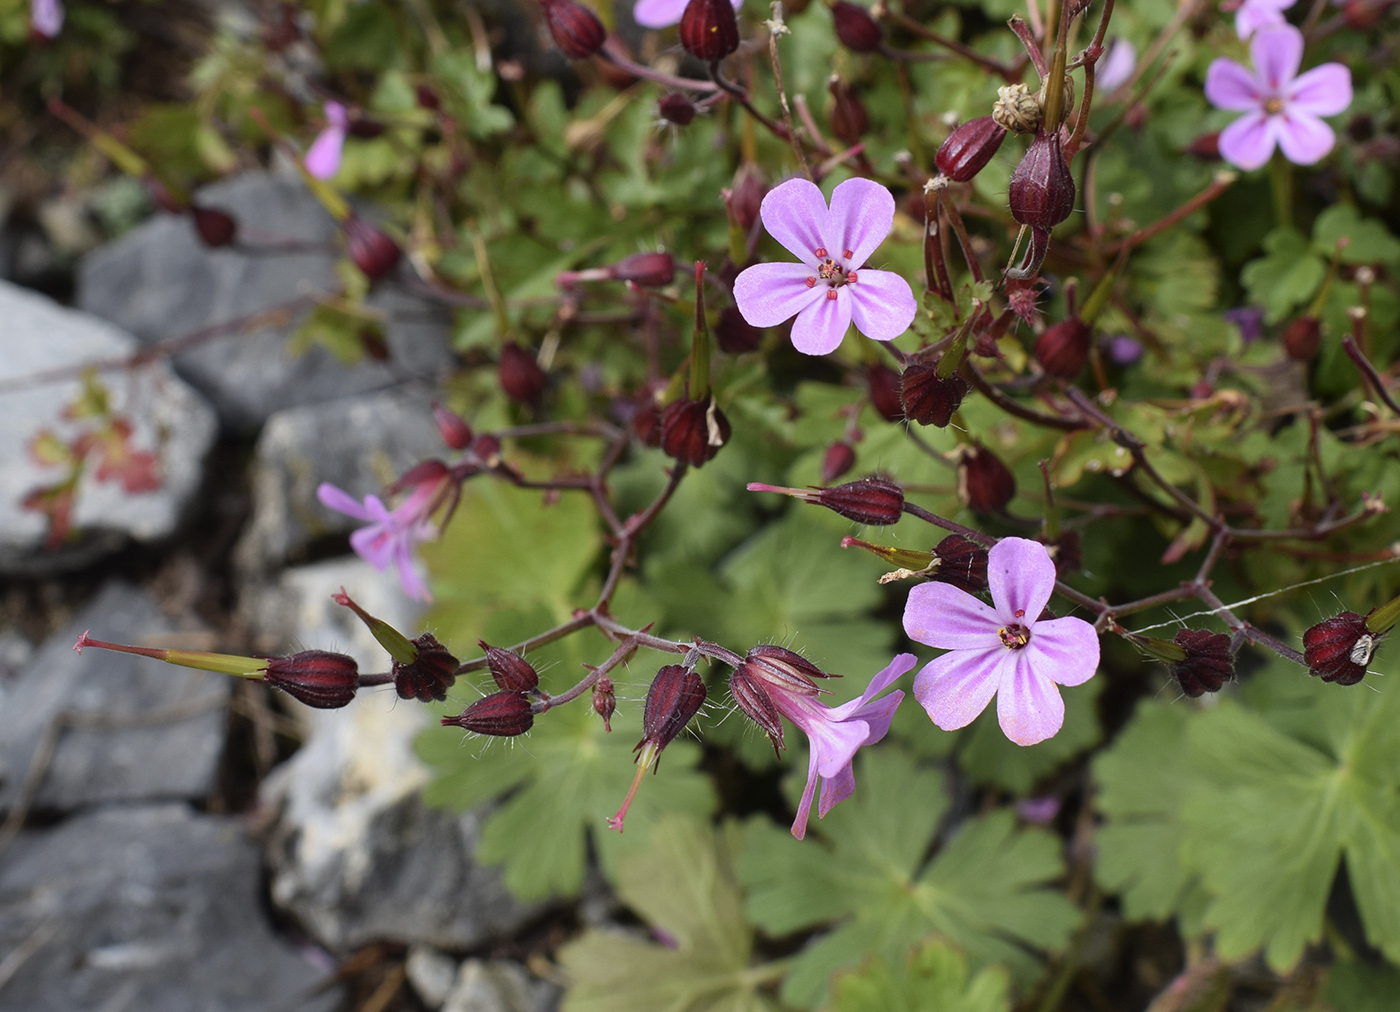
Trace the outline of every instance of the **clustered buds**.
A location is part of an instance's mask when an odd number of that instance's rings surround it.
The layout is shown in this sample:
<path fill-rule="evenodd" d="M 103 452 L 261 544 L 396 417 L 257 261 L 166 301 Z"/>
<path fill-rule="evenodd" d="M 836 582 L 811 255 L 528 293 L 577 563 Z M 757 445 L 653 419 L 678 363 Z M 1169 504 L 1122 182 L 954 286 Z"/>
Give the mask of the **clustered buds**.
<path fill-rule="evenodd" d="M 822 691 L 813 679 L 830 677 L 799 654 L 775 645 L 762 645 L 752 648 L 730 677 L 730 690 L 737 706 L 766 733 L 777 754 L 785 747 L 784 742 L 781 713 L 772 696 L 773 691 L 783 694 L 814 697 Z"/>
<path fill-rule="evenodd" d="M 967 382 L 959 375 L 944 377 L 938 375 L 937 363 L 914 363 L 905 369 L 901 379 L 900 396 L 904 417 L 924 425 L 946 427 L 969 390 Z"/>
<path fill-rule="evenodd" d="M 935 155 L 935 163 L 940 173 L 957 182 L 967 182 L 980 172 L 997 152 L 1007 134 L 1007 130 L 990 115 L 973 119 L 958 126 L 949 134 Z"/>
<path fill-rule="evenodd" d="M 1075 378 L 1083 368 L 1088 358 L 1092 337 L 1090 327 L 1077 317 L 1071 317 L 1046 329 L 1035 345 L 1034 356 L 1048 375 L 1068 380 Z"/>
<path fill-rule="evenodd" d="M 394 658 L 391 670 L 396 691 L 399 697 L 405 699 L 417 699 L 424 702 L 431 700 L 441 701 L 445 699 L 447 690 L 455 681 L 458 661 L 432 634 L 426 632 L 410 641 L 416 652 L 415 659 L 406 662 Z"/>
<path fill-rule="evenodd" d="M 854 52 L 867 53 L 877 51 L 882 41 L 883 33 L 881 28 L 865 7 L 847 0 L 837 0 L 831 5 L 836 35 L 840 42 Z"/>
<path fill-rule="evenodd" d="M 740 41 L 736 15 L 729 0 L 689 0 L 679 24 L 679 36 L 682 47 L 693 56 L 705 62 L 717 62 L 736 50 Z"/>
<path fill-rule="evenodd" d="M 597 53 L 602 47 L 607 36 L 606 29 L 593 11 L 573 0 L 542 0 L 546 24 L 555 43 L 564 54 L 574 59 L 586 59 Z"/>
<path fill-rule="evenodd" d="M 1185 659 L 1170 664 L 1170 671 L 1186 696 L 1196 698 L 1207 692 L 1216 692 L 1234 675 L 1234 664 L 1230 649 L 1231 638 L 1227 635 L 1201 630 L 1181 629 L 1172 640 L 1185 651 Z"/>
<path fill-rule="evenodd" d="M 732 430 L 726 417 L 715 402 L 713 396 L 695 399 L 681 398 L 666 407 L 661 416 L 661 449 L 669 456 L 678 461 L 698 467 L 714 457 L 720 447 L 729 440 Z"/>
<path fill-rule="evenodd" d="M 979 444 L 964 449 L 958 465 L 958 494 L 964 504 L 976 512 L 998 512 L 1004 509 L 1013 497 L 1016 489 L 1015 479 L 1010 470 L 994 453 Z"/>
<path fill-rule="evenodd" d="M 486 696 L 472 704 L 460 716 L 440 718 L 443 726 L 458 726 L 467 731 L 483 735 L 501 737 L 513 737 L 523 734 L 532 727 L 534 716 L 532 705 L 522 692 L 501 691 Z"/>
<path fill-rule="evenodd" d="M 869 526 L 886 526 L 896 523 L 902 515 L 904 500 L 903 489 L 888 478 L 873 476 L 830 488 L 813 488 L 801 489 L 775 486 L 756 482 L 747 484 L 748 491 L 775 492 L 827 507 L 847 519 Z"/>
<path fill-rule="evenodd" d="M 1352 685 L 1361 681 L 1380 637 L 1369 630 L 1365 618 L 1353 612 L 1347 611 L 1310 627 L 1303 635 L 1304 655 L 1311 675 L 1343 685 Z"/>

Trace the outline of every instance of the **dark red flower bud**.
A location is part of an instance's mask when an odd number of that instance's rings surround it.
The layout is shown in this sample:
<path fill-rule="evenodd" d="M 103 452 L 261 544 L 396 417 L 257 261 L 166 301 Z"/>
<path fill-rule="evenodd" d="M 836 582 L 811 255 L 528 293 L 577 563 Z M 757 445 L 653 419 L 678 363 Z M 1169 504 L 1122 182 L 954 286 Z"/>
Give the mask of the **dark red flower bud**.
<path fill-rule="evenodd" d="M 197 233 L 204 244 L 213 248 L 221 247 L 233 243 L 237 230 L 237 222 L 231 215 L 221 210 L 192 204 L 190 210 Z"/>
<path fill-rule="evenodd" d="M 871 365 L 867 372 L 867 382 L 871 403 L 877 413 L 887 420 L 893 422 L 904 421 L 904 409 L 901 397 L 902 378 L 900 373 L 884 365 Z"/>
<path fill-rule="evenodd" d="M 644 252 L 627 256 L 607 269 L 609 276 L 617 280 L 628 281 L 644 287 L 663 287 L 671 283 L 675 274 L 675 262 L 671 254 L 663 252 Z"/>
<path fill-rule="evenodd" d="M 1002 461 L 992 452 L 979 444 L 964 451 L 958 466 L 958 495 L 965 505 L 977 512 L 998 512 L 1005 508 L 1015 494 L 1016 486 L 1014 476 Z"/>
<path fill-rule="evenodd" d="M 764 685 L 755 677 L 753 667 L 747 662 L 735 669 L 731 676 L 729 685 L 731 695 L 739 709 L 759 726 L 769 738 L 774 747 L 776 753 L 785 748 L 781 715 Z"/>
<path fill-rule="evenodd" d="M 532 727 L 534 715 L 530 702 L 523 693 L 502 691 L 484 697 L 471 705 L 461 714 L 455 717 L 444 717 L 440 719 L 443 725 L 457 726 L 474 733 L 491 736 L 510 737 L 522 734 Z"/>
<path fill-rule="evenodd" d="M 592 709 L 600 716 L 604 723 L 606 732 L 610 732 L 610 720 L 616 706 L 613 680 L 606 676 L 602 676 L 592 689 Z"/>
<path fill-rule="evenodd" d="M 729 440 L 732 431 L 728 421 L 711 396 L 701 399 L 680 399 L 667 406 L 661 416 L 661 447 L 668 456 L 696 467 L 713 458 L 719 448 Z"/>
<path fill-rule="evenodd" d="M 836 0 L 831 6 L 837 39 L 845 46 L 855 52 L 864 53 L 876 51 L 881 44 L 883 35 L 881 27 L 864 7 L 846 0 Z"/>
<path fill-rule="evenodd" d="M 731 219 L 745 234 L 751 229 L 759 217 L 762 200 L 767 190 L 767 186 L 762 170 L 756 163 L 745 161 L 737 170 L 730 188 L 726 192 L 725 200 Z"/>
<path fill-rule="evenodd" d="M 838 441 L 830 446 L 825 453 L 822 468 L 821 480 L 823 485 L 828 485 L 849 471 L 855 465 L 855 451 L 848 442 Z"/>
<path fill-rule="evenodd" d="M 517 692 L 530 692 L 538 687 L 539 682 L 537 670 L 520 655 L 512 651 L 501 648 L 489 646 L 484 640 L 478 640 L 479 645 L 487 657 L 488 669 L 499 688 L 503 690 Z"/>
<path fill-rule="evenodd" d="M 939 560 L 939 564 L 930 576 L 932 580 L 949 584 L 970 593 L 977 593 L 987 587 L 988 550 L 961 535 L 949 534 L 933 549 L 933 555 Z"/>
<path fill-rule="evenodd" d="M 457 414 L 439 403 L 434 402 L 432 410 L 435 423 L 441 438 L 448 447 L 455 450 L 465 450 L 472 442 L 473 434 L 468 424 Z"/>
<path fill-rule="evenodd" d="M 923 424 L 946 428 L 969 389 L 967 382 L 956 374 L 946 378 L 938 376 L 936 363 L 917 363 L 907 367 L 902 375 L 900 394 L 904 418 Z"/>
<path fill-rule="evenodd" d="M 438 111 L 441 106 L 441 101 L 435 90 L 426 84 L 419 83 L 414 90 L 417 103 L 421 108 L 431 111 Z"/>
<path fill-rule="evenodd" d="M 1186 148 L 1186 153 L 1199 160 L 1206 161 L 1214 161 L 1219 160 L 1219 138 L 1220 134 L 1218 131 L 1201 135 L 1192 141 Z"/>
<path fill-rule="evenodd" d="M 967 182 L 980 172 L 996 153 L 1007 135 L 1007 130 L 988 115 L 961 124 L 950 133 L 936 153 L 935 162 L 940 173 L 957 182 Z"/>
<path fill-rule="evenodd" d="M 358 669 L 354 659 L 346 655 L 325 651 L 312 650 L 268 660 L 263 680 L 309 706 L 322 709 L 342 708 L 351 702 L 358 688 Z"/>
<path fill-rule="evenodd" d="M 601 49 L 607 36 L 606 29 L 593 11 L 573 0 L 542 0 L 547 27 L 560 50 L 572 59 L 585 59 L 591 57 Z"/>
<path fill-rule="evenodd" d="M 1008 189 L 1008 199 L 1013 217 L 1018 223 L 1048 230 L 1067 219 L 1074 208 L 1076 189 L 1074 179 L 1062 152 L 1059 130 L 1047 132 L 1043 129 L 1038 131 L 1034 140 L 1012 175 Z"/>
<path fill-rule="evenodd" d="M 680 665 L 666 665 L 659 670 L 648 691 L 644 707 L 644 737 L 633 750 L 637 752 L 650 742 L 659 750 L 669 744 L 695 715 L 706 701 L 706 689 L 703 679 L 693 670 Z"/>
<path fill-rule="evenodd" d="M 1311 674 L 1341 685 L 1352 685 L 1362 680 L 1380 637 L 1370 632 L 1363 616 L 1348 611 L 1314 625 L 1303 634 L 1304 655 Z"/>
<path fill-rule="evenodd" d="M 1183 629 L 1177 632 L 1172 641 L 1185 650 L 1186 658 L 1170 665 L 1170 671 L 1185 695 L 1195 698 L 1206 692 L 1217 692 L 1234 675 L 1234 664 L 1230 649 L 1231 636 L 1202 630 Z"/>
<path fill-rule="evenodd" d="M 874 526 L 892 525 L 900 520 L 904 498 L 902 487 L 889 480 L 878 476 L 861 479 L 831 488 L 813 491 L 815 501 L 840 515 L 857 523 Z"/>
<path fill-rule="evenodd" d="M 381 136 L 386 128 L 383 122 L 367 116 L 357 110 L 352 112 L 347 128 L 347 133 L 351 136 L 361 139 L 373 139 Z"/>
<path fill-rule="evenodd" d="M 498 363 L 498 377 L 502 388 L 509 397 L 518 402 L 529 405 L 537 404 L 545 389 L 546 377 L 533 355 L 514 342 L 507 342 L 502 348 Z"/>
<path fill-rule="evenodd" d="M 663 96 L 658 102 L 658 110 L 663 119 L 678 126 L 688 126 L 693 120 L 698 110 L 689 97 L 679 92 L 672 92 Z"/>
<path fill-rule="evenodd" d="M 402 254 L 401 248 L 387 234 L 352 214 L 343 222 L 350 258 L 358 269 L 372 282 L 388 274 L 397 266 Z"/>
<path fill-rule="evenodd" d="M 838 75 L 832 75 L 828 80 L 828 88 L 832 98 L 829 121 L 832 132 L 838 139 L 849 146 L 859 143 L 869 126 L 869 118 L 867 110 L 853 89 L 842 81 Z"/>
<path fill-rule="evenodd" d="M 771 644 L 761 644 L 750 649 L 746 656 L 746 664 L 754 677 L 786 692 L 815 696 L 821 691 L 813 679 L 827 679 L 831 676 L 794 651 Z"/>
<path fill-rule="evenodd" d="M 689 0 L 679 24 L 679 36 L 682 46 L 693 56 L 705 62 L 716 62 L 738 49 L 739 35 L 736 15 L 729 0 Z"/>
<path fill-rule="evenodd" d="M 721 350 L 731 354 L 739 354 L 754 351 L 760 347 L 764 331 L 748 323 L 736 307 L 730 306 L 720 311 L 714 330 L 714 335 Z"/>
<path fill-rule="evenodd" d="M 1034 351 L 1035 357 L 1047 374 L 1064 379 L 1074 379 L 1083 368 L 1088 358 L 1092 337 L 1090 327 L 1077 317 L 1071 317 L 1046 329 L 1037 341 Z"/>
<path fill-rule="evenodd" d="M 1309 361 L 1317 356 L 1320 348 L 1320 321 L 1309 313 L 1292 320 L 1285 328 L 1282 337 L 1283 344 L 1289 357 L 1299 361 Z"/>
<path fill-rule="evenodd" d="M 417 658 L 410 663 L 403 663 L 394 659 L 391 669 L 396 690 L 400 698 L 407 699 L 415 698 L 424 702 L 445 699 L 447 690 L 455 682 L 458 659 L 429 633 L 424 633 L 411 641 L 417 651 Z"/>
<path fill-rule="evenodd" d="M 654 447 L 660 447 L 662 438 L 661 411 L 652 398 L 648 397 L 636 409 L 629 420 L 632 430 L 643 444 Z"/>

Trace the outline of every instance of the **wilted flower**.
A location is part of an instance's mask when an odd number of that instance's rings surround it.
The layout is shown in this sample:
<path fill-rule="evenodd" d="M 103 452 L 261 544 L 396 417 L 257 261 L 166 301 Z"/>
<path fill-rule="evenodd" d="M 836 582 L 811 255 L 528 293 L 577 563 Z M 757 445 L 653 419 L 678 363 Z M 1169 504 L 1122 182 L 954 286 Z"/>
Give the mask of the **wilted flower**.
<path fill-rule="evenodd" d="M 368 495 L 361 503 L 333 484 L 323 483 L 317 488 L 317 498 L 328 508 L 370 523 L 350 535 L 350 544 L 354 551 L 380 571 L 384 571 L 392 564 L 397 568 L 404 593 L 419 600 L 430 601 L 431 595 L 414 565 L 412 553 L 415 543 L 436 537 L 438 531 L 430 519 L 449 491 L 450 476 L 445 471 L 438 480 L 420 482 L 402 503 L 390 511 L 378 496 Z"/>
<path fill-rule="evenodd" d="M 327 125 L 317 136 L 304 156 L 304 165 L 308 173 L 317 179 L 328 180 L 336 174 L 340 166 L 344 142 L 349 125 L 348 111 L 343 104 L 333 101 L 325 101 L 323 108 Z"/>
<path fill-rule="evenodd" d="M 798 351 L 811 355 L 824 355 L 838 348 L 852 320 L 860 332 L 875 340 L 890 341 L 902 334 L 912 321 L 918 307 L 908 283 L 895 272 L 867 269 L 864 265 L 892 228 L 895 202 L 888 189 L 869 180 L 854 177 L 834 189 L 829 210 L 818 186 L 804 179 L 791 179 L 768 192 L 761 205 L 761 216 L 766 230 L 802 263 L 763 263 L 747 268 L 735 279 L 734 298 L 746 320 L 757 327 L 775 326 L 796 315 L 790 336 Z"/>
<path fill-rule="evenodd" d="M 999 723 L 1010 741 L 1029 746 L 1055 735 L 1064 723 L 1064 704 L 1055 685 L 1079 686 L 1096 673 L 1100 643 L 1092 625 L 1078 618 L 1039 619 L 1054 588 L 1055 568 L 1044 545 L 1027 539 L 1006 537 L 989 552 L 988 577 L 993 607 L 949 584 L 932 582 L 912 588 L 904 612 L 904 629 L 913 640 L 950 651 L 928 663 L 915 679 L 914 694 L 936 725 L 948 731 L 967 726 L 997 695 Z"/>
<path fill-rule="evenodd" d="M 1220 132 L 1219 153 L 1228 162 L 1248 171 L 1266 164 L 1277 145 L 1289 161 L 1310 166 L 1330 152 L 1335 144 L 1335 133 L 1318 117 L 1341 113 L 1352 103 L 1350 70 L 1340 63 L 1326 63 L 1298 76 L 1304 45 L 1302 33 L 1292 26 L 1284 25 L 1255 32 L 1251 44 L 1254 73 L 1233 60 L 1218 58 L 1209 67 L 1205 84 L 1206 99 L 1219 108 L 1247 113 Z"/>
<path fill-rule="evenodd" d="M 638 25 L 648 28 L 659 29 L 678 23 L 687 5 L 687 0 L 638 0 L 633 9 L 633 16 Z M 736 12 L 742 5 L 743 0 L 730 0 Z"/>

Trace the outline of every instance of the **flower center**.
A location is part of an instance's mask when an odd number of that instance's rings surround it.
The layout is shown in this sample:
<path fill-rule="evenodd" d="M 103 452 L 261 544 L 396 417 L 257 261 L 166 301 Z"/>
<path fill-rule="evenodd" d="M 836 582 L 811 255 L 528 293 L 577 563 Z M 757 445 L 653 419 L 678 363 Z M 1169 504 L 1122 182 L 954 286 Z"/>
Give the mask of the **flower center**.
<path fill-rule="evenodd" d="M 998 635 L 1005 647 L 1009 650 L 1015 650 L 1023 648 L 1029 643 L 1031 636 L 1030 630 L 1017 622 L 998 629 Z"/>
<path fill-rule="evenodd" d="M 826 294 L 828 299 L 836 299 L 836 289 L 849 284 L 855 284 L 858 279 L 857 272 L 847 267 L 844 262 L 831 257 L 825 247 L 818 247 L 813 252 L 820 262 L 817 269 L 817 275 L 808 277 L 805 282 L 809 288 L 815 287 L 819 280 L 827 283 L 828 289 Z M 853 256 L 853 250 L 844 250 L 844 260 L 849 261 Z"/>
<path fill-rule="evenodd" d="M 1265 112 L 1269 115 L 1278 115 L 1282 113 L 1284 106 L 1283 98 L 1275 96 L 1267 99 L 1264 105 Z"/>

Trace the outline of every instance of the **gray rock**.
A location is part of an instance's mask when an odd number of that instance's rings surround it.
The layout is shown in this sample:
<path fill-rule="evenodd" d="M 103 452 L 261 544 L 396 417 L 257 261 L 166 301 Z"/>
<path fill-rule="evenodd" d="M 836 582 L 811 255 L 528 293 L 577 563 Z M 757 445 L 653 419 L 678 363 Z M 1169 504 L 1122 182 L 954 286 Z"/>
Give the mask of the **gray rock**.
<path fill-rule="evenodd" d="M 297 329 L 313 296 L 339 288 L 334 269 L 339 254 L 336 225 L 300 181 L 251 172 L 210 186 L 198 194 L 199 203 L 228 211 L 238 220 L 242 244 L 211 250 L 200 243 L 189 218 L 161 215 L 84 258 L 79 267 L 77 297 L 80 307 L 121 325 L 146 343 L 165 341 L 244 319 L 244 328 L 189 347 L 175 356 L 176 370 L 210 398 L 227 428 L 255 427 L 279 409 L 380 389 L 409 377 L 432 377 L 450 361 L 448 312 L 382 283 L 369 302 L 386 316 L 390 361 L 343 364 L 321 346 L 295 357 L 288 352 L 288 337 Z M 249 249 L 277 243 L 290 247 L 279 253 Z"/>
<path fill-rule="evenodd" d="M 432 947 L 416 944 L 409 949 L 405 963 L 405 969 L 408 980 L 415 993 L 426 1007 L 431 1010 L 439 1009 L 451 992 L 458 973 L 458 960 Z"/>
<path fill-rule="evenodd" d="M 506 961 L 469 959 L 462 964 L 452 990 L 442 1006 L 442 1012 L 550 1012 L 558 1007 L 560 992 L 554 985 L 533 977 L 519 964 Z"/>
<path fill-rule="evenodd" d="M 329 1012 L 342 1000 L 336 989 L 317 993 L 328 974 L 317 969 L 271 932 L 260 909 L 258 853 L 233 820 L 195 814 L 180 804 L 102 808 L 78 815 L 54 828 L 22 833 L 0 859 L 0 952 L 6 953 L 13 975 L 0 985 L 0 1012 L 193 1012 Z"/>
<path fill-rule="evenodd" d="M 303 551 L 314 538 L 328 534 L 347 533 L 363 523 L 323 507 L 314 494 L 320 482 L 331 482 L 358 498 L 379 493 L 417 462 L 445 452 L 426 400 L 398 391 L 389 391 L 278 412 L 269 419 L 258 441 L 252 471 L 253 511 L 234 556 L 244 573 L 260 573 L 280 566 Z"/>
<path fill-rule="evenodd" d="M 57 740 L 35 800 L 36 808 L 66 811 L 97 802 L 204 798 L 213 792 L 226 732 L 225 708 L 231 689 L 229 676 L 167 665 L 154 659 L 90 648 L 80 656 L 71 649 L 81 632 L 90 629 L 93 638 L 126 643 L 175 644 L 174 628 L 147 594 L 125 583 L 113 582 L 66 628 L 50 637 L 26 664 L 0 712 L 0 810 L 12 808 L 49 727 L 62 713 L 84 715 L 85 726 L 65 726 Z"/>
<path fill-rule="evenodd" d="M 29 453 L 30 442 L 46 428 L 69 444 L 95 424 L 61 417 L 63 409 L 81 393 L 81 381 L 70 372 L 86 363 L 121 362 L 140 350 L 139 342 L 101 319 L 63 307 L 37 293 L 0 281 L 0 416 L 6 420 L 0 427 L 0 572 L 49 571 L 81 565 L 131 539 L 157 541 L 171 535 L 201 485 L 203 461 L 217 433 L 213 411 L 161 361 L 136 368 L 102 371 L 99 379 L 109 393 L 111 410 L 131 424 L 131 448 L 157 454 L 160 487 L 152 491 L 127 493 L 118 479 L 98 480 L 100 458 L 91 451 L 76 492 L 71 522 L 80 533 L 78 541 L 51 553 L 43 548 L 49 526 L 44 516 L 21 505 L 29 492 L 61 483 L 69 474 L 64 466 L 40 466 Z M 68 369 L 67 378 L 30 382 L 29 377 Z"/>

